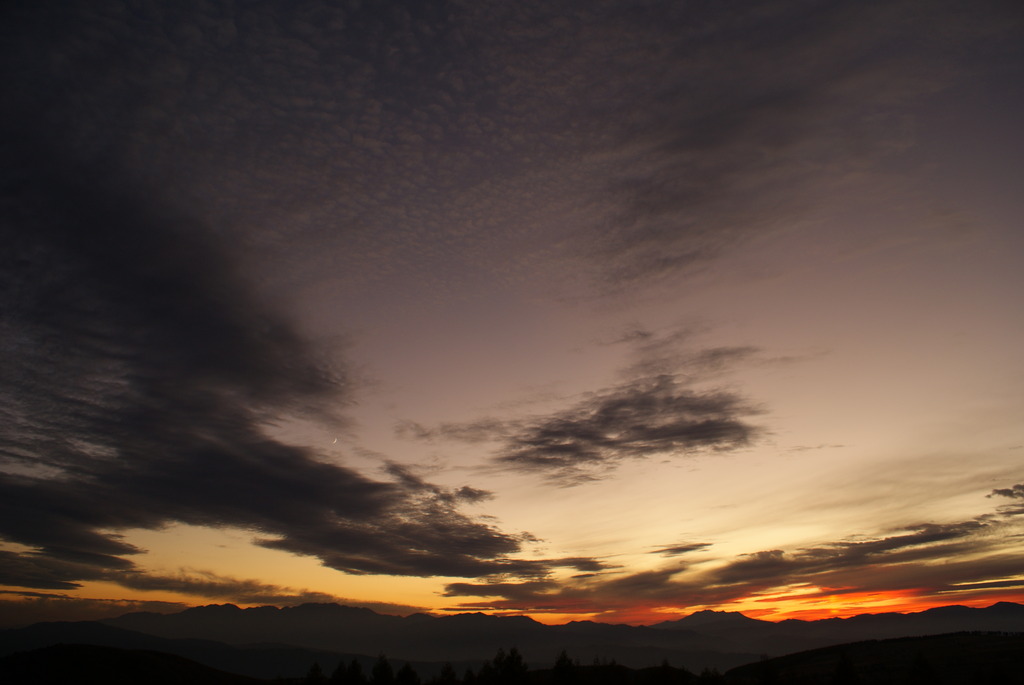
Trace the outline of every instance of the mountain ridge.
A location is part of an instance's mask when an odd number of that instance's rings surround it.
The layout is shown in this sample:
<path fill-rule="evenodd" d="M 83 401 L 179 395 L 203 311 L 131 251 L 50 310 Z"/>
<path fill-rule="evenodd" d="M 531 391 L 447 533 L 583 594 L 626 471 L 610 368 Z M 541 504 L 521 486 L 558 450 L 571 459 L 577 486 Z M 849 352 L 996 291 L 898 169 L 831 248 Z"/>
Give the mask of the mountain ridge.
<path fill-rule="evenodd" d="M 954 605 L 905 614 L 892 612 L 808 621 L 795 619 L 773 622 L 750 618 L 739 612 L 700 611 L 680 619 L 647 626 L 581 621 L 549 626 L 524 616 L 496 616 L 478 612 L 435 617 L 421 615 L 410 617 L 380 614 L 369 609 L 330 604 L 308 604 L 282 608 L 270 607 L 240 608 L 234 605 L 205 605 L 174 614 L 130 614 L 105 620 L 106 624 L 170 638 L 198 637 L 233 644 L 281 642 L 309 648 L 361 654 L 383 653 L 417 661 L 488 659 L 498 647 L 518 646 L 520 651 L 542 661 L 554 660 L 561 648 L 568 649 L 583 659 L 612 657 L 625 664 L 646 665 L 668 659 L 677 662 L 696 661 L 722 668 L 753 655 L 777 655 L 861 640 L 979 630 L 1024 632 L 1024 605 L 1002 601 L 984 609 Z"/>
<path fill-rule="evenodd" d="M 97 622 L 53 622 L 0 631 L 0 653 L 61 642 L 77 642 L 125 648 L 154 650 L 177 654 L 219 669 L 249 675 L 272 672 L 274 668 L 300 675 L 314 659 L 326 664 L 354 658 L 367 666 L 381 653 L 397 664 L 407 660 L 426 673 L 435 670 L 445 661 L 474 668 L 494 656 L 497 649 L 516 647 L 532 667 L 551 665 L 563 649 L 584 664 L 594 659 L 611 660 L 632 668 L 642 668 L 667 661 L 697 671 L 710 667 L 722 671 L 761 659 L 859 641 L 971 631 L 1024 633 L 1024 605 L 1002 601 L 987 608 L 939 607 L 915 613 L 864 614 L 843 619 L 763 621 L 735 612 L 702 611 L 683 618 L 649 626 L 579 621 L 549 626 L 523 616 L 496 616 L 478 612 L 437 617 L 421 614 L 404 617 L 377 613 L 369 609 L 331 604 L 242 608 L 229 603 L 193 607 L 174 614 L 135 612 Z"/>

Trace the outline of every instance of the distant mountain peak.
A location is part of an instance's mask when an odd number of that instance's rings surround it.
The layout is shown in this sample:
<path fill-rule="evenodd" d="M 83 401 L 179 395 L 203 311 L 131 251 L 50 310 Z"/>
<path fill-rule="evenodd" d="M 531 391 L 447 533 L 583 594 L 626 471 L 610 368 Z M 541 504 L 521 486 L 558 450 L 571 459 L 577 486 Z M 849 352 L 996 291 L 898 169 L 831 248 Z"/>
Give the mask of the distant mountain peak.
<path fill-rule="evenodd" d="M 748 618 L 740 612 L 724 611 L 706 609 L 692 613 L 686 618 L 699 617 L 708 617 L 739 616 L 744 618 Z"/>
<path fill-rule="evenodd" d="M 214 612 L 223 614 L 240 612 L 244 610 L 234 604 L 226 603 L 224 604 L 211 604 L 191 607 L 180 613 L 192 612 L 199 613 L 214 613 Z"/>
<path fill-rule="evenodd" d="M 765 622 L 748 617 L 740 612 L 719 611 L 707 609 L 695 612 L 683 618 L 654 624 L 651 628 L 674 629 L 696 629 L 700 627 L 714 626 L 718 627 L 727 626 L 760 624 Z"/>

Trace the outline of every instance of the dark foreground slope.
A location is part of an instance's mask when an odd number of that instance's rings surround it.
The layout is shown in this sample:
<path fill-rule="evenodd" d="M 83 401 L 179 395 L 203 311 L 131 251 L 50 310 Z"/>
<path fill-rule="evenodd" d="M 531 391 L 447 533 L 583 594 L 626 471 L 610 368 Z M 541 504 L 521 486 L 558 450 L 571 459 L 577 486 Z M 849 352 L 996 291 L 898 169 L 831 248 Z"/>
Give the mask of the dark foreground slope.
<path fill-rule="evenodd" d="M 701 612 L 682 619 L 649 627 L 580 622 L 550 627 L 527 618 L 467 614 L 439 617 L 420 615 L 404 617 L 380 615 L 368 610 L 326 604 L 244 609 L 231 605 L 198 607 L 175 614 L 131 614 L 102 622 L 50 623 L 0 631 L 0 656 L 56 644 L 88 644 L 175 654 L 217 669 L 259 678 L 301 678 L 314 662 L 330 673 L 340 663 L 357 662 L 368 675 L 380 654 L 385 654 L 397 670 L 408 661 L 425 682 L 438 675 L 448 661 L 460 676 L 468 669 L 476 671 L 500 649 L 517 648 L 532 673 L 551 668 L 562 650 L 583 665 L 615 663 L 638 671 L 667 662 L 700 675 L 706 668 L 721 671 L 759 661 L 761 655 L 828 653 L 827 646 L 901 637 L 973 632 L 1024 633 L 1024 605 L 1001 603 L 984 609 L 945 607 L 912 614 L 882 614 L 818 621 L 787 621 L 772 623 L 725 612 Z M 607 668 L 600 679 L 614 682 L 618 676 Z M 834 657 L 827 657 L 822 668 L 834 670 Z"/>
<path fill-rule="evenodd" d="M 280 676 L 299 677 L 306 673 L 312 663 L 319 663 L 325 668 L 331 668 L 340 661 L 359 660 L 367 671 L 373 665 L 374 657 L 348 654 L 282 645 L 246 646 L 230 645 L 215 641 L 199 639 L 169 639 L 105 625 L 97 622 L 51 622 L 35 624 L 24 628 L 0 630 L 0 657 L 58 644 L 76 644 L 165 653 L 180 656 L 218 670 L 259 678 Z M 430 664 L 414 663 L 420 672 L 432 673 L 440 668 Z"/>
<path fill-rule="evenodd" d="M 108 625 L 168 638 L 199 638 L 237 645 L 275 643 L 342 653 L 374 655 L 383 652 L 393 659 L 430 662 L 479 662 L 492 656 L 499 647 L 517 646 L 533 665 L 551 665 L 563 648 L 586 664 L 596 658 L 613 660 L 636 669 L 667 661 L 698 671 L 711 667 L 723 670 L 756 660 L 763 654 L 774 656 L 856 641 L 969 631 L 1024 632 L 1024 605 L 1003 602 L 983 609 L 952 605 L 910 614 L 889 613 L 812 621 L 787 620 L 776 623 L 748 618 L 741 614 L 708 611 L 653 626 L 615 625 L 582 621 L 549 627 L 526 617 L 464 614 L 436 617 L 421 614 L 405 617 L 380 615 L 368 610 L 329 604 L 309 604 L 286 608 L 264 607 L 244 609 L 231 605 L 196 607 L 174 614 L 135 613 L 104 621 Z"/>
<path fill-rule="evenodd" d="M 256 685 L 265 681 L 217 670 L 175 655 L 145 650 L 129 650 L 91 645 L 75 645 L 61 644 L 25 652 L 19 652 L 0 659 L 0 683 L 11 685 L 149 685 Z"/>
<path fill-rule="evenodd" d="M 734 668 L 725 674 L 729 685 L 1024 685 L 1024 634 L 972 633 L 955 633 L 942 635 L 863 641 L 792 654 Z"/>

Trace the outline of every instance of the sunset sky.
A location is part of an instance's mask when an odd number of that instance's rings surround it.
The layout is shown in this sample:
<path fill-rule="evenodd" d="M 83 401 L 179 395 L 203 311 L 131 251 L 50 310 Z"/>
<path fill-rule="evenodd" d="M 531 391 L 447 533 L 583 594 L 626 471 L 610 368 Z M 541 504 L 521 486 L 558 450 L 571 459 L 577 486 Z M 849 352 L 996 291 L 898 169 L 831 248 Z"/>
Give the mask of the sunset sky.
<path fill-rule="evenodd" d="M 0 626 L 229 602 L 244 606 L 335 601 L 390 613 L 478 611 L 525 614 L 549 624 L 581 619 L 648 624 L 711 608 L 772 620 L 1024 601 L 1024 8 L 1018 0 L 596 0 L 236 1 L 232 0 L 8 2 L 0 12 L 3 147 L 0 258 Z"/>

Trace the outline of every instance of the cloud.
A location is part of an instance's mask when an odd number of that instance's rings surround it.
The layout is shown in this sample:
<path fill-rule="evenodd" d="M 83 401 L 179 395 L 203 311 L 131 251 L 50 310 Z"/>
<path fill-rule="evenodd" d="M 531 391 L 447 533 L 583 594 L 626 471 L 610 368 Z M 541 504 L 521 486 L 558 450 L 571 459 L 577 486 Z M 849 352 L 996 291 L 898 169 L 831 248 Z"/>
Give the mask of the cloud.
<path fill-rule="evenodd" d="M 400 438 L 421 440 L 429 442 L 439 440 L 452 440 L 469 443 L 478 443 L 490 441 L 504 434 L 509 422 L 494 418 L 484 418 L 479 420 L 461 423 L 446 422 L 433 427 L 427 427 L 413 421 L 400 421 L 395 428 L 395 434 Z"/>
<path fill-rule="evenodd" d="M 393 467 L 390 481 L 373 480 L 351 469 L 325 462 L 316 452 L 269 438 L 267 426 L 289 413 L 332 422 L 351 397 L 344 370 L 329 366 L 283 315 L 256 297 L 215 232 L 112 166 L 88 165 L 40 140 L 27 140 L 3 179 L 2 270 L 5 277 L 0 302 L 5 314 L 0 344 L 6 361 L 0 374 L 0 412 L 6 429 L 0 437 L 0 537 L 30 550 L 3 553 L 3 581 L 15 586 L 65 590 L 105 576 L 143 583 L 131 558 L 141 552 L 117 533 L 130 528 L 155 529 L 174 521 L 201 526 L 231 526 L 253 531 L 258 545 L 316 557 L 329 567 L 350 572 L 427 576 L 544 575 L 546 566 L 509 558 L 518 552 L 524 535 L 512 535 L 460 513 L 459 503 L 485 500 L 488 492 L 467 486 L 457 490 L 440 489 Z"/>
<path fill-rule="evenodd" d="M 1019 520 L 1016 512 L 1000 512 L 958 522 L 913 524 L 885 535 L 859 537 L 792 550 L 774 549 L 756 551 L 730 558 L 704 561 L 693 568 L 676 563 L 638 572 L 610 572 L 572 579 L 555 587 L 532 583 L 462 584 L 451 588 L 448 595 L 495 598 L 453 606 L 482 610 L 523 611 L 615 615 L 649 609 L 727 606 L 731 603 L 770 595 L 776 604 L 792 592 L 795 599 L 807 600 L 837 594 L 904 592 L 905 596 L 974 598 L 999 597 L 1000 589 L 1020 587 L 1019 570 L 1024 560 L 1014 540 L 1019 536 Z M 653 551 L 670 555 L 708 548 L 706 544 L 686 544 Z"/>
<path fill-rule="evenodd" d="M 421 607 L 384 602 L 363 601 L 319 592 L 284 587 L 255 580 L 236 579 L 207 571 L 183 570 L 175 574 L 162 575 L 148 574 L 135 571 L 123 573 L 117 578 L 113 572 L 105 579 L 116 582 L 126 588 L 149 591 L 166 591 L 233 603 L 284 606 L 292 606 L 304 603 L 336 603 L 347 606 L 368 608 L 381 614 L 406 615 L 426 611 Z M 96 620 L 122 615 L 131 612 L 175 613 L 190 607 L 188 603 L 131 599 L 107 599 L 85 598 L 56 593 L 10 590 L 0 590 L 0 628 L 17 627 L 43 621 Z"/>
<path fill-rule="evenodd" d="M 532 600 L 540 595 L 549 593 L 560 586 L 554 581 L 546 580 L 544 581 L 530 581 L 519 583 L 505 583 L 501 582 L 487 583 L 451 583 L 446 585 L 443 596 L 450 597 L 466 596 L 483 597 L 501 597 L 508 599 Z"/>
<path fill-rule="evenodd" d="M 1002 497 L 1018 499 L 1024 499 L 1024 484 L 1015 484 L 1009 488 L 997 489 L 993 489 L 988 497 L 998 496 Z"/>
<path fill-rule="evenodd" d="M 767 580 L 799 582 L 825 574 L 849 572 L 880 564 L 897 565 L 944 557 L 952 557 L 978 545 L 978 536 L 988 524 L 980 519 L 948 524 L 923 524 L 899 535 L 862 541 L 845 541 L 822 546 L 802 549 L 789 553 L 778 550 L 762 551 L 742 557 L 715 572 L 714 577 L 719 584 L 742 583 L 759 583 Z"/>
<path fill-rule="evenodd" d="M 640 458 L 654 454 L 682 455 L 708 449 L 727 450 L 747 445 L 757 430 L 741 418 L 756 412 L 735 395 L 723 391 L 702 393 L 679 386 L 674 376 L 663 375 L 654 378 L 642 379 L 591 396 L 561 412 L 525 421 L 515 426 L 495 459 L 496 463 L 518 470 L 540 472 L 555 481 L 568 484 L 595 477 L 624 459 Z"/>
<path fill-rule="evenodd" d="M 710 543 L 684 543 L 660 548 L 652 551 L 651 554 L 659 554 L 663 556 L 676 556 L 685 554 L 710 548 L 713 545 Z"/>
<path fill-rule="evenodd" d="M 112 577 L 118 584 L 131 589 L 150 591 L 158 590 L 228 601 L 233 603 L 287 606 L 309 603 L 333 603 L 370 608 L 378 612 L 403 615 L 424 611 L 422 607 L 382 602 L 367 602 L 311 590 L 290 588 L 253 579 L 239 579 L 208 571 L 182 570 L 175 574 L 159 574 L 132 572 L 124 573 Z"/>
<path fill-rule="evenodd" d="M 0 628 L 17 628 L 44 621 L 90 621 L 109 618 L 133 612 L 174 613 L 188 608 L 187 604 L 172 602 L 117 599 L 99 599 L 72 597 L 67 595 L 32 592 L 15 592 L 0 589 L 0 594 L 8 595 L 11 599 L 0 599 Z"/>
<path fill-rule="evenodd" d="M 637 15 L 637 24 L 656 15 L 659 21 L 634 25 L 624 18 L 621 64 L 641 50 L 634 40 L 641 36 L 650 52 L 660 51 L 657 73 L 643 70 L 624 91 L 647 89 L 636 97 L 647 105 L 645 112 L 621 111 L 623 124 L 609 133 L 610 181 L 593 194 L 605 217 L 600 234 L 579 236 L 578 245 L 592 262 L 595 277 L 609 293 L 630 292 L 643 285 L 701 270 L 733 248 L 814 217 L 815 205 L 833 188 L 868 169 L 877 169 L 915 147 L 915 125 L 931 95 L 955 84 L 971 72 L 971 55 L 980 44 L 1011 51 L 1013 28 L 1020 23 L 1003 8 L 988 4 L 983 11 L 968 11 L 954 3 L 940 2 L 923 18 L 912 1 L 871 5 L 843 2 L 812 6 L 802 2 L 779 2 L 770 7 L 731 8 L 728 13 L 696 16 L 684 11 Z M 618 84 L 618 72 L 610 69 L 609 80 Z"/>
<path fill-rule="evenodd" d="M 723 451 L 744 447 L 759 430 L 742 419 L 759 411 L 742 400 L 738 395 L 724 391 L 699 391 L 687 388 L 674 373 L 640 378 L 603 391 L 587 395 L 575 404 L 550 414 L 518 420 L 500 420 L 489 418 L 463 423 L 443 423 L 432 429 L 410 421 L 399 424 L 395 432 L 402 437 L 428 440 L 445 439 L 476 443 L 491 441 L 501 443 L 491 461 L 504 468 L 542 474 L 553 483 L 570 486 L 602 478 L 623 460 L 642 458 L 655 454 L 679 456 L 708 450 Z M 731 359 L 734 353 L 723 353 Z"/>
<path fill-rule="evenodd" d="M 326 593 L 288 588 L 251 579 L 239 579 L 210 572 L 182 570 L 175 574 L 161 574 L 134 572 L 111 574 L 111 579 L 126 588 L 147 591 L 165 591 L 248 604 L 299 604 L 309 602 L 337 602 L 337 597 Z"/>
<path fill-rule="evenodd" d="M 696 385 L 750 360 L 760 351 L 751 345 L 689 349 L 685 344 L 693 333 L 678 329 L 659 334 L 636 326 L 603 345 L 627 345 L 631 359 L 618 373 L 627 380 L 619 385 L 584 395 L 568 406 L 545 415 L 514 419 L 483 418 L 464 422 L 445 422 L 429 427 L 413 421 L 398 422 L 394 431 L 398 437 L 427 441 L 449 440 L 473 444 L 490 443 L 497 445 L 491 461 L 503 468 L 542 474 L 548 481 L 565 487 L 605 478 L 621 461 L 661 454 L 675 457 L 708 450 L 723 451 L 745 447 L 760 431 L 745 418 L 761 412 L 735 393 L 719 389 L 697 390 Z"/>
<path fill-rule="evenodd" d="M 1000 512 L 1007 516 L 1020 515 L 1024 515 L 1024 488 L 1024 484 L 1016 484 L 1008 488 L 995 489 L 986 497 L 1001 497 L 1013 500 L 1011 504 L 1000 506 Z"/>

